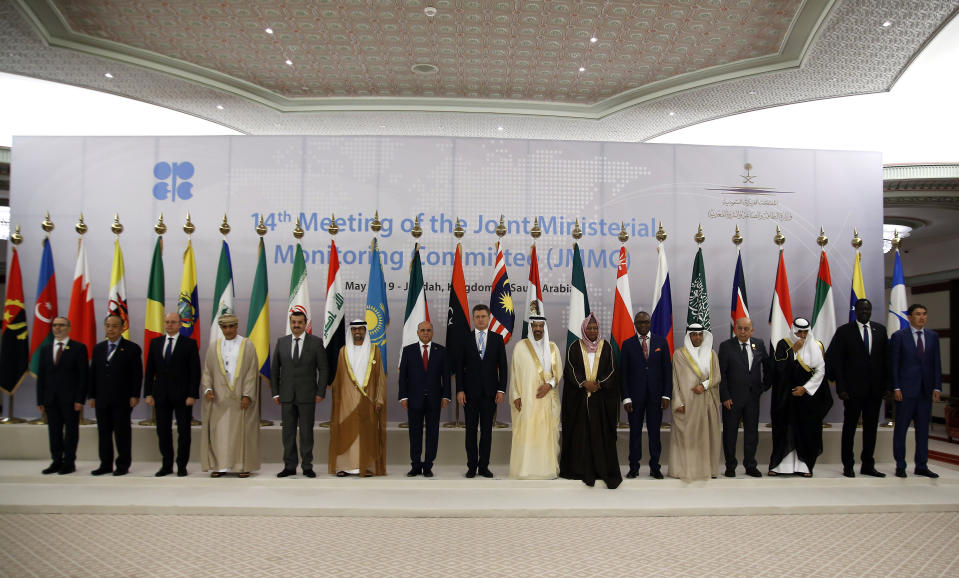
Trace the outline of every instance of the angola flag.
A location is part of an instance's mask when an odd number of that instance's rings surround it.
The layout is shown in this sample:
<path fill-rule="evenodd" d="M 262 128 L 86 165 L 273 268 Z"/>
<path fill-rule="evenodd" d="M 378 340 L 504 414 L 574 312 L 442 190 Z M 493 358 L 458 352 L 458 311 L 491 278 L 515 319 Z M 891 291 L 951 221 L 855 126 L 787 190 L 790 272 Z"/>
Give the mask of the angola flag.
<path fill-rule="evenodd" d="M 2 337 L 0 337 L 0 389 L 11 395 L 16 391 L 26 374 L 29 360 L 28 341 L 28 333 L 22 279 L 17 248 L 13 247 L 9 275 L 8 276 L 2 327 Z"/>

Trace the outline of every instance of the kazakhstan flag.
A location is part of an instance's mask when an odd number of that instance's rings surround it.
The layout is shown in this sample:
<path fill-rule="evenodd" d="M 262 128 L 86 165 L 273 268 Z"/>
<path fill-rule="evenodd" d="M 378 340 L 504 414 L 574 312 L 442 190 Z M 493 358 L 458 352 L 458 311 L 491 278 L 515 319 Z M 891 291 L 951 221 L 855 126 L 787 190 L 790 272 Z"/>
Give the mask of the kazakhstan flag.
<path fill-rule="evenodd" d="M 365 317 L 371 344 L 379 348 L 383 360 L 388 359 L 387 352 L 386 332 L 389 324 L 389 313 L 386 295 L 386 287 L 377 242 L 374 238 L 371 249 L 370 269 Z M 384 373 L 388 364 L 384 363 Z"/>

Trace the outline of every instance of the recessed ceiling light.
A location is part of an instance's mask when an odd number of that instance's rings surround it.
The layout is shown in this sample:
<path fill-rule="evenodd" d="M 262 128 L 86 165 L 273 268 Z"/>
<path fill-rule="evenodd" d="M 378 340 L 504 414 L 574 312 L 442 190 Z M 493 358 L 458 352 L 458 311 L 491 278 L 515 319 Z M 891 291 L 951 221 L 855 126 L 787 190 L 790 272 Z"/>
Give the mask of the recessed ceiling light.
<path fill-rule="evenodd" d="M 497 129 L 497 131 L 501 131 L 500 132 L 504 130 L 504 127 L 500 126 L 498 126 Z"/>
<path fill-rule="evenodd" d="M 110 74 L 112 73 L 107 72 L 106 74 L 105 72 L 105 77 L 109 79 L 115 78 L 114 77 L 114 75 Z"/>
<path fill-rule="evenodd" d="M 274 33 L 273 29 L 268 27 L 267 29 L 266 27 L 264 31 L 268 34 L 274 34 Z"/>
<path fill-rule="evenodd" d="M 668 114 L 670 116 L 674 116 L 675 114 L 675 112 L 673 111 L 669 111 Z"/>
<path fill-rule="evenodd" d="M 225 108 L 221 105 L 220 104 L 216 105 L 216 107 L 218 110 L 222 110 Z"/>
<path fill-rule="evenodd" d="M 288 59 L 286 59 L 285 62 L 288 66 L 292 66 L 293 64 L 292 60 Z"/>
<path fill-rule="evenodd" d="M 596 43 L 598 40 L 598 38 L 594 36 L 590 38 L 590 42 L 592 43 Z"/>
<path fill-rule="evenodd" d="M 585 67 L 580 66 L 578 70 L 580 71 L 578 72 L 583 72 L 585 71 Z"/>
<path fill-rule="evenodd" d="M 757 94 L 755 90 L 751 90 L 747 93 L 750 95 L 754 95 Z"/>
<path fill-rule="evenodd" d="M 384 129 L 386 128 L 386 125 L 379 125 L 379 128 Z"/>
<path fill-rule="evenodd" d="M 416 65 L 411 66 L 411 70 L 414 74 L 425 75 L 432 75 L 438 73 L 439 70 L 437 66 L 427 63 L 414 64 Z"/>
<path fill-rule="evenodd" d="M 887 20 L 882 23 L 882 27 L 887 28 L 891 26 L 892 24 L 892 22 L 888 20 Z"/>

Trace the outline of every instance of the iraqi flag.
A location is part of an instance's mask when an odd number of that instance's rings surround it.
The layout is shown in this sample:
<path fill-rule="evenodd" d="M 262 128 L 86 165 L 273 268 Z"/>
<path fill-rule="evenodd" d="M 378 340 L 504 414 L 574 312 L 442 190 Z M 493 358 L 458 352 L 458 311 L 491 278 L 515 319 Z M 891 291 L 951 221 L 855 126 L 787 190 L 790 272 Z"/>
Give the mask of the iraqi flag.
<path fill-rule="evenodd" d="M 664 245 L 660 243 L 657 248 L 658 258 L 656 276 L 654 284 L 653 305 L 653 310 L 651 318 L 651 333 L 664 337 L 667 340 L 671 356 L 674 350 L 673 319 L 672 311 L 671 292 L 668 268 Z"/>
<path fill-rule="evenodd" d="M 583 266 L 578 243 L 573 244 L 573 263 L 571 277 L 570 298 L 568 310 L 567 350 L 577 341 L 582 338 L 582 323 L 590 311 Z M 618 349 L 614 342 L 614 351 L 618 354 Z M 615 313 L 614 315 L 614 331 L 615 329 Z M 628 283 L 627 285 L 627 300 L 628 298 Z"/>
<path fill-rule="evenodd" d="M 901 262 L 899 249 L 896 249 L 894 267 L 888 312 L 887 317 L 887 330 L 889 338 L 898 330 L 908 327 L 908 307 L 905 288 L 903 268 Z"/>
<path fill-rule="evenodd" d="M 405 312 L 402 340 L 402 346 L 404 347 L 418 342 L 417 327 L 422 321 L 430 321 L 429 309 L 425 291 L 423 275 L 419 251 L 419 244 L 416 243 L 410 265 L 407 302 Z M 402 360 L 402 349 L 398 361 L 398 368 Z"/>
<path fill-rule="evenodd" d="M 44 344 L 53 342 L 51 327 L 53 319 L 58 315 L 58 308 L 56 284 L 54 265 L 49 237 L 45 237 L 42 243 L 42 254 L 38 280 L 34 313 L 33 333 L 31 337 L 30 358 L 29 371 L 35 377 L 39 368 L 40 359 L 38 353 L 40 349 Z"/>
<path fill-rule="evenodd" d="M 770 308 L 769 320 L 770 332 L 770 350 L 774 352 L 780 340 L 790 338 L 792 334 L 791 330 L 793 318 L 786 268 L 782 249 L 780 249 L 773 296 Z"/>
<path fill-rule="evenodd" d="M 86 346 L 89 360 L 92 356 L 93 347 L 96 342 L 96 319 L 85 245 L 81 236 L 79 242 L 77 258 L 72 287 L 68 316 L 71 324 L 70 339 L 82 343 Z"/>
<path fill-rule="evenodd" d="M 471 330 L 468 300 L 465 285 L 465 279 L 462 262 L 462 250 L 461 243 L 457 243 L 452 274 L 448 311 L 446 341 L 446 346 L 451 359 L 458 364 L 462 357 L 469 339 Z"/>
<path fill-rule="evenodd" d="M 499 242 L 497 245 L 497 255 L 494 267 L 494 275 L 491 292 L 490 303 L 491 318 L 489 330 L 499 334 L 503 337 L 504 343 L 508 343 L 512 335 L 515 322 L 515 315 L 512 291 L 506 268 L 504 254 Z"/>
<path fill-rule="evenodd" d="M 738 319 L 743 318 L 749 319 L 747 292 L 742 262 L 741 251 L 737 251 L 737 260 L 732 287 L 731 304 L 731 335 L 734 334 L 736 323 Z"/>
<path fill-rule="evenodd" d="M 621 347 L 625 340 L 635 335 L 628 275 L 628 255 L 626 247 L 622 245 L 619 255 L 611 332 L 612 350 L 617 367 L 620 360 Z"/>
<path fill-rule="evenodd" d="M 835 307 L 829 266 L 826 252 L 822 249 L 816 285 L 813 310 L 812 329 L 816 339 L 824 343 L 830 343 L 836 329 Z"/>
<path fill-rule="evenodd" d="M 344 286 L 339 267 L 338 254 L 335 242 L 331 239 L 328 263 L 328 274 L 326 288 L 326 299 L 323 332 L 323 339 L 327 357 L 328 367 L 328 380 L 331 385 L 336 373 L 339 352 L 345 343 L 345 299 Z"/>

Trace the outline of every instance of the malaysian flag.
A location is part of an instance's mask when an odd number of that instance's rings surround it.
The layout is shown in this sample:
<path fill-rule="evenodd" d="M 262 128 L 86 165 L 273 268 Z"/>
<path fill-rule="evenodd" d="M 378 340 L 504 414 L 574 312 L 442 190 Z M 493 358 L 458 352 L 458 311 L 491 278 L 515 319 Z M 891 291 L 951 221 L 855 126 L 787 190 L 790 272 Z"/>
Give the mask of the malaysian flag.
<path fill-rule="evenodd" d="M 503 337 L 504 343 L 508 343 L 511 337 L 515 319 L 511 286 L 508 278 L 503 251 L 497 242 L 497 255 L 494 270 L 494 277 L 492 285 L 490 302 L 491 318 L 489 330 L 497 333 Z"/>

